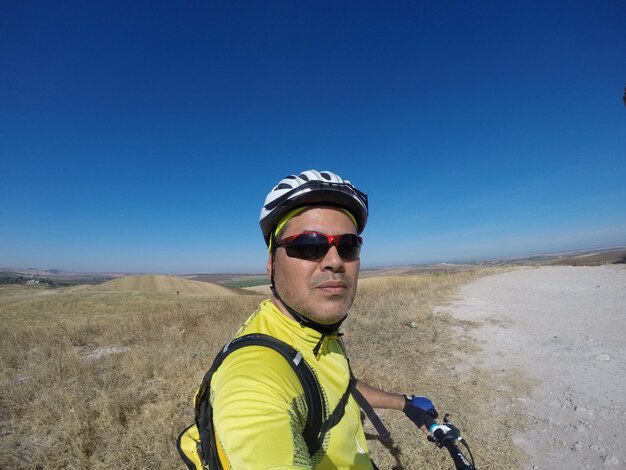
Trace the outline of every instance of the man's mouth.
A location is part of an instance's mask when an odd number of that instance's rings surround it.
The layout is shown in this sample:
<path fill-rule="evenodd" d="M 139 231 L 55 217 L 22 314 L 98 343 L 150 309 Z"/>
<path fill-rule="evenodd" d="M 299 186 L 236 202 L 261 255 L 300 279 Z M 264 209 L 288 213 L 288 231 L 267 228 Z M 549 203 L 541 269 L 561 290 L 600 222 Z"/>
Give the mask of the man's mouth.
<path fill-rule="evenodd" d="M 318 285 L 316 288 L 329 293 L 339 293 L 344 292 L 347 288 L 347 284 L 342 281 L 327 281 Z"/>

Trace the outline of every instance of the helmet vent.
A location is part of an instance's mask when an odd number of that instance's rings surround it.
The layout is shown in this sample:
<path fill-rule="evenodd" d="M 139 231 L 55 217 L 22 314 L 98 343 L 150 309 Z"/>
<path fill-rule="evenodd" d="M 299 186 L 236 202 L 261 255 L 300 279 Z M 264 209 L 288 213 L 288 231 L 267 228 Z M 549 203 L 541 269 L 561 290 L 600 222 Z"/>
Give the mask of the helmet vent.
<path fill-rule="evenodd" d="M 349 211 L 356 219 L 357 230 L 359 234 L 364 230 L 368 216 L 368 202 L 367 195 L 354 187 L 348 180 L 344 180 L 339 176 L 330 171 L 323 171 L 310 170 L 287 176 L 280 181 L 267 196 L 259 218 L 259 222 L 266 242 L 269 246 L 272 230 L 284 214 L 295 208 L 307 205 L 311 206 L 322 206 L 326 205 L 340 207 Z"/>

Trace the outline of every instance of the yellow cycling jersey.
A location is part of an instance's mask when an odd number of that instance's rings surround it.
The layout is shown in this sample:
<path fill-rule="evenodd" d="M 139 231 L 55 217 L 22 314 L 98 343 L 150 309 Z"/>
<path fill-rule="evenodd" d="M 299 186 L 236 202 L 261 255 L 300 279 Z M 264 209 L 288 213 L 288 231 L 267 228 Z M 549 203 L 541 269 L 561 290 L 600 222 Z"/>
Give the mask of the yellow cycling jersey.
<path fill-rule="evenodd" d="M 217 446 L 224 467 L 236 470 L 251 469 L 265 469 L 280 470 L 295 469 L 372 470 L 372 466 L 360 418 L 360 407 L 351 395 L 341 421 L 326 434 L 321 449 L 311 457 L 302 435 L 307 415 L 307 404 L 300 381 L 283 356 L 268 347 L 251 345 L 233 352 L 216 371 L 211 382 L 211 398 Z M 333 411 L 347 387 L 350 377 L 347 359 L 337 339 L 337 335 L 326 337 L 316 357 L 312 351 L 322 337 L 319 332 L 303 326 L 282 314 L 271 301 L 267 300 L 261 303 L 257 311 L 251 315 L 238 332 L 237 336 L 255 333 L 267 334 L 285 342 L 299 351 L 312 369 L 320 384 L 327 415 Z"/>

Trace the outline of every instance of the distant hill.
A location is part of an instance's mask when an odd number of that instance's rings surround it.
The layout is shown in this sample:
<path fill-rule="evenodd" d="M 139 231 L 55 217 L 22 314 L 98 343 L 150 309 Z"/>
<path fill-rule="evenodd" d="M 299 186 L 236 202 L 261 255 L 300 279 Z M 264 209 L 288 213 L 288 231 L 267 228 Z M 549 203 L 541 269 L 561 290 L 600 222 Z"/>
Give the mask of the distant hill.
<path fill-rule="evenodd" d="M 29 268 L 23 269 L 25 268 L 5 267 L 0 267 L 0 272 L 8 272 L 20 275 L 35 276 L 47 276 L 52 273 L 49 271 L 42 270 L 35 268 Z"/>
<path fill-rule="evenodd" d="M 503 264 L 544 266 L 551 265 L 580 266 L 596 266 L 608 264 L 626 264 L 626 247 L 616 247 L 551 253 L 515 258 L 506 258 L 488 261 L 480 264 Z"/>
<path fill-rule="evenodd" d="M 25 284 L 31 281 L 38 285 L 45 285 L 51 287 L 60 287 L 73 285 L 92 284 L 98 284 L 127 274 L 121 273 L 104 273 L 72 272 L 55 269 L 43 270 L 36 268 L 10 268 L 0 267 L 0 276 L 4 281 L 4 283 L 21 284 Z"/>
<path fill-rule="evenodd" d="M 244 288 L 261 285 L 268 285 L 270 282 L 269 278 L 267 274 L 253 274 L 249 273 L 245 274 L 236 274 L 230 273 L 220 274 L 200 273 L 198 274 L 187 274 L 178 276 L 186 279 L 214 283 L 220 285 L 231 287 Z"/>
<path fill-rule="evenodd" d="M 103 283 L 89 288 L 89 290 L 106 291 L 133 291 L 149 293 L 194 294 L 199 295 L 222 296 L 245 295 L 251 295 L 251 292 L 240 289 L 217 285 L 212 283 L 188 280 L 170 276 L 156 275 L 141 275 L 139 276 L 126 276 L 109 281 Z"/>

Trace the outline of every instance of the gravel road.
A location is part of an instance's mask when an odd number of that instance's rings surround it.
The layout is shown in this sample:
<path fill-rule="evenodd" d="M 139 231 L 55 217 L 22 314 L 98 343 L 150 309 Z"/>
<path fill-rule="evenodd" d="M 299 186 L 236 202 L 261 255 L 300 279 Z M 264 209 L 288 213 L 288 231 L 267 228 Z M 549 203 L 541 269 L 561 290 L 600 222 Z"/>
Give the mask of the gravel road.
<path fill-rule="evenodd" d="M 519 368 L 529 377 L 539 381 L 530 398 L 519 398 L 529 419 L 528 431 L 520 431 L 514 439 L 531 457 L 526 469 L 583 469 L 626 468 L 626 265 L 608 265 L 596 267 L 556 267 L 526 268 L 483 278 L 464 287 L 460 299 L 445 309 L 460 319 L 479 321 L 481 326 L 471 331 L 483 349 L 479 356 L 473 358 L 476 365 L 495 370 Z"/>

